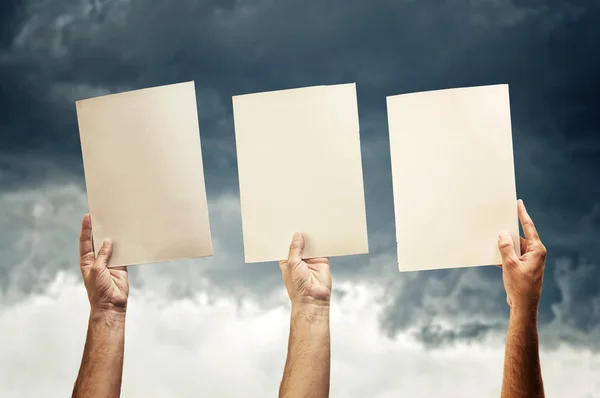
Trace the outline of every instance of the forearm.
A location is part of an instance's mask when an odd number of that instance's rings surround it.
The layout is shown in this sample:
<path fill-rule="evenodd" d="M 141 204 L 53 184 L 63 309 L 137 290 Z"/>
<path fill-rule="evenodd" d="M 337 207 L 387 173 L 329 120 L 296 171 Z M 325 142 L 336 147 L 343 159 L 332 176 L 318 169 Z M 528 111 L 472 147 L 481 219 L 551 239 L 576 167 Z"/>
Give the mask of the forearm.
<path fill-rule="evenodd" d="M 125 311 L 92 310 L 90 314 L 87 336 L 81 365 L 72 396 L 74 398 L 93 398 L 97 397 L 108 398 L 116 398 L 120 396 L 123 364 L 125 321 Z"/>
<path fill-rule="evenodd" d="M 288 354 L 283 377 L 280 387 L 279 398 L 325 398 L 329 396 L 330 374 L 330 339 L 329 316 L 329 305 L 324 306 L 302 306 L 292 307 Z"/>
<path fill-rule="evenodd" d="M 528 306 L 516 307 L 511 309 L 509 325 L 506 341 L 504 372 L 502 387 L 502 398 L 544 398 L 544 392 L 539 356 L 539 348 L 537 328 L 537 304 Z"/>

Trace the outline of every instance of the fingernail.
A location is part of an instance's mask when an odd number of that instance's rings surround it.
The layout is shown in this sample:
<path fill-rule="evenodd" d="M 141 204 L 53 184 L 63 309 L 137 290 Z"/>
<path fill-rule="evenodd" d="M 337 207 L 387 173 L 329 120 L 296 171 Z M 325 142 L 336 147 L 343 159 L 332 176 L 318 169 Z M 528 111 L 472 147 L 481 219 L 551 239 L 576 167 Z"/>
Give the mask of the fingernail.
<path fill-rule="evenodd" d="M 509 237 L 512 235 L 509 232 L 505 231 L 504 231 L 499 234 L 499 238 L 505 237 Z"/>
<path fill-rule="evenodd" d="M 104 239 L 103 244 L 104 247 L 106 247 L 110 246 L 112 242 L 111 241 L 109 238 L 105 238 L 107 239 Z"/>
<path fill-rule="evenodd" d="M 293 239 L 297 239 L 300 238 L 301 234 L 299 232 L 295 232 L 293 236 Z"/>

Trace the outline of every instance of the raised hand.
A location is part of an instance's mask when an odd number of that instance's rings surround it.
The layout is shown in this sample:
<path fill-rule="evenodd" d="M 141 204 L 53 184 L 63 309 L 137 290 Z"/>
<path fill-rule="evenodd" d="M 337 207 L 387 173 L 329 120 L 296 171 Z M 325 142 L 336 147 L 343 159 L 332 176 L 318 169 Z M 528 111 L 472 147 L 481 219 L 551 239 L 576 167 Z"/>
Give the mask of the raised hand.
<path fill-rule="evenodd" d="M 108 262 L 112 253 L 112 242 L 108 240 L 104 242 L 96 258 L 93 248 L 91 238 L 91 218 L 89 214 L 84 216 L 82 223 L 79 245 L 80 255 L 80 266 L 88 296 L 92 310 L 106 310 L 125 311 L 127 305 L 129 289 L 128 278 L 128 273 L 126 267 L 118 267 L 108 268 Z"/>
<path fill-rule="evenodd" d="M 534 224 L 521 200 L 518 200 L 518 214 L 526 238 L 520 238 L 521 256 L 517 256 L 511 234 L 500 234 L 499 239 L 499 247 L 502 257 L 502 265 L 504 285 L 507 293 L 507 301 L 510 307 L 517 306 L 531 308 L 537 308 L 541 297 L 546 255 L 546 249 L 540 239 Z"/>
<path fill-rule="evenodd" d="M 315 258 L 303 260 L 302 257 L 304 246 L 304 239 L 301 233 L 296 233 L 293 238 L 290 247 L 288 259 L 279 262 L 283 280 L 293 306 L 296 305 L 314 304 L 319 305 L 329 305 L 331 293 L 332 283 L 330 271 L 330 264 L 328 258 Z"/>
<path fill-rule="evenodd" d="M 501 394 L 501 398 L 526 397 L 544 397 L 544 392 L 539 355 L 539 342 L 537 328 L 537 320 L 538 308 L 541 297 L 546 255 L 546 250 L 539 237 L 535 227 L 522 201 L 518 201 L 518 208 L 519 218 L 524 231 L 525 238 L 520 238 L 521 256 L 517 256 L 511 234 L 501 234 L 498 242 L 502 257 L 502 267 L 504 284 L 507 295 L 507 301 L 510 307 L 510 317 L 506 340 L 504 369 Z"/>
<path fill-rule="evenodd" d="M 292 304 L 291 308 L 290 333 L 288 344 L 288 354 L 279 393 L 279 398 L 303 398 L 307 397 L 324 398 L 329 397 L 330 373 L 330 343 L 329 314 L 332 283 L 329 260 L 325 258 L 315 258 L 303 260 L 304 240 L 302 234 L 296 233 L 291 242 L 288 259 L 280 262 L 283 280 Z"/>

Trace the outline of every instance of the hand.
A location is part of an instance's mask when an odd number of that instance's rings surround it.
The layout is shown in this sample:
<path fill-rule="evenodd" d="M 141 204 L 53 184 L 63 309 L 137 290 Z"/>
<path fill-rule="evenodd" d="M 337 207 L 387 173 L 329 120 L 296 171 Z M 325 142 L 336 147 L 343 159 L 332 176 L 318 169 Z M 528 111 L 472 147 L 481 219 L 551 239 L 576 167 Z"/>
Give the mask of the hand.
<path fill-rule="evenodd" d="M 112 242 L 108 240 L 104 242 L 96 258 L 92 245 L 91 236 L 91 219 L 89 215 L 85 215 L 83 219 L 79 244 L 80 254 L 80 266 L 88 296 L 92 310 L 106 310 L 120 312 L 125 312 L 127 304 L 129 288 L 128 281 L 128 273 L 126 267 L 118 267 L 108 268 L 107 265 L 112 253 Z"/>
<path fill-rule="evenodd" d="M 520 238 L 521 256 L 517 257 L 512 237 L 506 233 L 500 234 L 498 243 L 502 258 L 502 269 L 505 288 L 507 295 L 507 301 L 512 310 L 516 307 L 520 308 L 537 309 L 541 296 L 546 256 L 546 249 L 540 240 L 533 222 L 527 212 L 523 202 L 518 200 L 518 214 L 526 238 Z"/>
<path fill-rule="evenodd" d="M 302 255 L 304 247 L 304 238 L 300 233 L 296 233 L 293 238 L 290 247 L 288 259 L 279 262 L 283 280 L 293 306 L 302 305 L 323 305 L 328 306 L 330 301 L 332 282 L 330 271 L 329 258 L 315 258 L 303 260 Z"/>

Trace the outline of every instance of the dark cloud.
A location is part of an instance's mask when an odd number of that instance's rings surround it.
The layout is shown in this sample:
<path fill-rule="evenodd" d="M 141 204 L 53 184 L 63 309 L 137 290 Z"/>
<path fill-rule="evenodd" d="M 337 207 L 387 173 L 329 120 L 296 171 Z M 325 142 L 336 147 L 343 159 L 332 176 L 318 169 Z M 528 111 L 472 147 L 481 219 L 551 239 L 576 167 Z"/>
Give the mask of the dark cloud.
<path fill-rule="evenodd" d="M 496 324 L 490 325 L 478 323 L 470 323 L 449 329 L 445 329 L 438 325 L 429 325 L 422 327 L 415 336 L 427 347 L 432 347 L 445 346 L 468 341 L 479 340 L 486 336 L 489 332 L 494 332 L 505 328 L 507 324 Z"/>
<path fill-rule="evenodd" d="M 428 348 L 473 340 L 502 341 L 508 324 L 508 308 L 498 268 L 490 267 L 485 269 L 451 270 L 423 272 L 401 278 L 389 285 L 387 294 L 392 297 L 381 316 L 381 325 L 391 338 L 399 332 L 409 331 Z M 565 343 L 587 347 L 595 351 L 600 350 L 600 281 L 594 277 L 598 272 L 598 266 L 583 260 L 562 258 L 547 265 L 544 290 L 539 313 L 541 344 L 547 349 L 554 349 Z M 550 301 L 546 286 L 555 286 L 557 290 Z"/>
<path fill-rule="evenodd" d="M 295 1 L 88 1 L 31 1 L 23 3 L 4 1 L 0 7 L 0 185 L 2 196 L 0 219 L 4 232 L 0 239 L 3 256 L 0 265 L 2 291 L 25 292 L 46 282 L 58 269 L 71 268 L 75 253 L 63 251 L 73 241 L 85 201 L 80 193 L 83 179 L 74 101 L 102 94 L 189 80 L 196 82 L 207 187 L 211 208 L 211 223 L 221 251 L 217 259 L 132 269 L 136 283 L 152 285 L 171 295 L 186 295 L 205 277 L 225 289 L 259 296 L 280 282 L 276 264 L 243 265 L 234 136 L 230 96 L 238 94 L 318 84 L 357 82 L 371 255 L 333 259 L 335 278 L 378 278 L 389 284 L 382 324 L 389 334 L 418 326 L 417 334 L 432 344 L 480 337 L 504 324 L 507 308 L 498 270 L 488 267 L 403 274 L 396 273 L 391 178 L 384 96 L 413 91 L 498 83 L 510 83 L 517 190 L 528 206 L 550 253 L 540 317 L 545 326 L 558 321 L 591 337 L 597 328 L 596 304 L 600 293 L 600 267 L 582 264 L 600 264 L 597 242 L 600 238 L 600 119 L 596 116 L 600 102 L 600 54 L 596 49 L 600 36 L 600 4 L 595 1 L 461 1 L 457 0 Z M 32 236 L 39 240 L 35 247 L 27 243 Z M 576 339 L 574 333 L 566 333 L 559 338 Z M 42 208 L 51 213 L 33 215 Z M 584 344 L 590 344 L 586 337 L 577 337 Z M 559 265 L 564 257 L 571 266 Z"/>
<path fill-rule="evenodd" d="M 504 324 L 508 309 L 506 298 L 502 283 L 501 270 L 495 267 L 461 269 L 459 270 L 440 270 L 401 274 L 388 284 L 386 295 L 390 298 L 381 317 L 383 327 L 391 337 L 399 331 L 413 330 L 424 343 L 445 340 L 454 335 L 459 336 L 463 328 L 470 330 L 476 325 L 488 325 L 488 328 L 479 327 L 481 334 L 499 324 Z M 453 325 L 452 331 L 448 331 L 448 325 Z"/>

